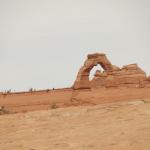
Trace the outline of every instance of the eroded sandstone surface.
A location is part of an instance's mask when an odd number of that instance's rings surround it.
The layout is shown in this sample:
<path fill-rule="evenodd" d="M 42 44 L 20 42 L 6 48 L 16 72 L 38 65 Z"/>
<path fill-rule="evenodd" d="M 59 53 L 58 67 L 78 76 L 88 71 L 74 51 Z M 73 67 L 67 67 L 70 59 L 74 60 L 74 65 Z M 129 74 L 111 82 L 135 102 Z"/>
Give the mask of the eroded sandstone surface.
<path fill-rule="evenodd" d="M 97 53 L 86 56 L 88 57 L 84 64 L 79 71 L 78 75 L 73 87 L 75 89 L 86 89 L 94 87 L 137 87 L 135 88 L 144 87 L 150 87 L 150 77 L 147 77 L 146 73 L 136 64 L 131 64 L 124 66 L 121 68 L 111 64 L 111 63 L 108 59 L 105 54 Z M 99 64 L 105 70 L 101 72 L 102 71 L 98 70 L 96 71 L 94 79 L 91 81 L 89 81 L 89 76 L 90 72 L 94 66 L 98 65 Z"/>
<path fill-rule="evenodd" d="M 39 110 L 45 110 L 63 107 L 78 106 L 95 105 L 119 101 L 129 101 L 143 99 L 150 99 L 150 77 L 147 77 L 146 73 L 136 64 L 132 64 L 124 66 L 120 68 L 112 64 L 109 60 L 105 54 L 97 53 L 88 55 L 87 59 L 84 64 L 79 71 L 78 75 L 73 87 L 68 88 L 34 91 L 13 93 L 9 92 L 5 93 L 0 93 L 0 114 L 8 114 L 12 113 L 25 112 Z M 97 70 L 93 79 L 89 81 L 89 75 L 93 67 L 98 64 L 100 64 L 105 71 Z"/>
<path fill-rule="evenodd" d="M 103 104 L 95 106 L 84 106 L 64 108 L 54 110 L 42 111 L 38 111 L 21 114 L 6 115 L 0 116 L 0 149 L 3 150 L 149 150 L 150 148 L 150 100 L 143 100 L 132 101 Z"/>

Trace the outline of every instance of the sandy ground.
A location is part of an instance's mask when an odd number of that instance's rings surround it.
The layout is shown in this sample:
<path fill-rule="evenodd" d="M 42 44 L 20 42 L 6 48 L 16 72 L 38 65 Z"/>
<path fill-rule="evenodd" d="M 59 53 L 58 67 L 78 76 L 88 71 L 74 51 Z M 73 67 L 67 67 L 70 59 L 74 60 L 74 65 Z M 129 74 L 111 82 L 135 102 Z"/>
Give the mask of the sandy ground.
<path fill-rule="evenodd" d="M 150 100 L 134 100 L 136 101 L 124 102 L 119 102 L 104 104 L 93 106 L 83 106 L 63 108 L 56 109 L 50 110 L 36 111 L 32 112 L 15 114 L 5 115 L 0 116 L 0 150 L 150 150 Z"/>

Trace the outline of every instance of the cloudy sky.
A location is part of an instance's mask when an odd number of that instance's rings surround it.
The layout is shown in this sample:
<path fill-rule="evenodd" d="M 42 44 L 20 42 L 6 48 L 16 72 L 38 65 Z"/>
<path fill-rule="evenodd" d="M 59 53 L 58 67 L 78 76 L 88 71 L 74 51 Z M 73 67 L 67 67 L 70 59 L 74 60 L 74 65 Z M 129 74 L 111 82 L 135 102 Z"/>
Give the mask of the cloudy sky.
<path fill-rule="evenodd" d="M 88 53 L 101 52 L 106 53 L 112 64 L 120 66 L 127 64 L 136 63 L 146 71 L 149 76 L 150 74 L 150 0 L 0 0 L 0 90 L 2 91 L 6 89 L 19 90 L 26 90 L 32 87 L 38 89 L 67 87 L 72 85 L 76 77 L 78 70 L 83 63 Z"/>

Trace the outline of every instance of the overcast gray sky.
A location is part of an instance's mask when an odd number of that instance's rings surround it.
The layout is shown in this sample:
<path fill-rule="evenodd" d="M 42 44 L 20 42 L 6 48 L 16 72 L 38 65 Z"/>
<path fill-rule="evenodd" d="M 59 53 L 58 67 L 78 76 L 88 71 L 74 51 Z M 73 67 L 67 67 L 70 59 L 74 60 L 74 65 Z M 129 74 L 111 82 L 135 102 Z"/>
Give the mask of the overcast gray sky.
<path fill-rule="evenodd" d="M 75 80 L 78 70 L 83 63 L 88 53 L 101 52 L 106 53 L 112 64 L 120 66 L 132 63 L 137 63 L 150 75 L 150 0 L 0 0 L 0 90 L 10 89 L 19 90 L 26 90 L 31 87 L 39 89 L 56 87 L 55 88 L 71 86 Z"/>

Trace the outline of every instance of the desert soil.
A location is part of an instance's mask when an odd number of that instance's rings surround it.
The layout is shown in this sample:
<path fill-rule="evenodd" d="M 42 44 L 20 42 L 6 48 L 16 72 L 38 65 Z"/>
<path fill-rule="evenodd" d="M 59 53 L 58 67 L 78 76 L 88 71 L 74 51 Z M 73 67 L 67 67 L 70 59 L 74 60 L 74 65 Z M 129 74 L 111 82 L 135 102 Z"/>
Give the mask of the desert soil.
<path fill-rule="evenodd" d="M 63 108 L 48 110 L 37 111 L 24 113 L 5 115 L 0 115 L 0 150 L 150 150 L 150 100 L 135 100 L 128 102 L 120 102 L 110 103 L 93 106 L 83 106 Z"/>

